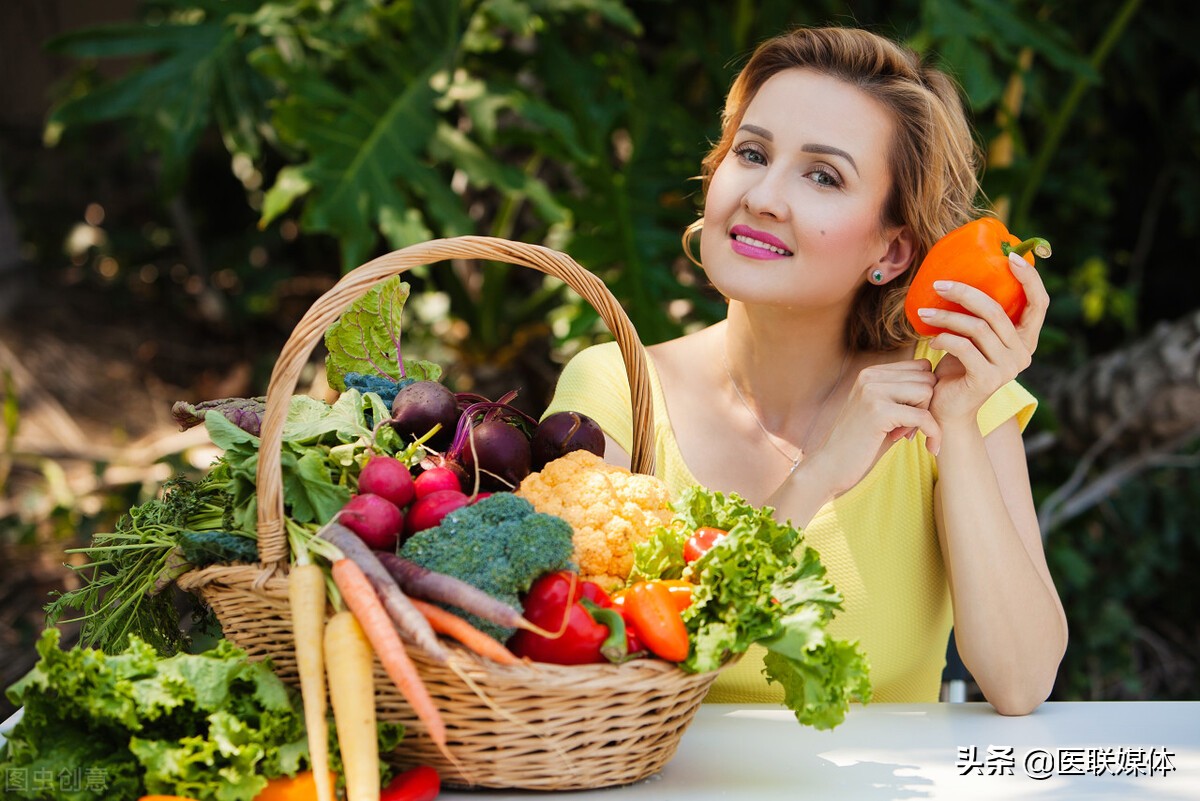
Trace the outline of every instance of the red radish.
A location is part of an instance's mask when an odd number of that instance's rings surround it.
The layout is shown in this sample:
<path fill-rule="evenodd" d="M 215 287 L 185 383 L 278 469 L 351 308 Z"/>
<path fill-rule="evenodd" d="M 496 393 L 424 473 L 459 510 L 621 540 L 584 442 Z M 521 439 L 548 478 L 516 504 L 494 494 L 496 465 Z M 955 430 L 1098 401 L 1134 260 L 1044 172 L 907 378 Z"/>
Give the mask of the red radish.
<path fill-rule="evenodd" d="M 432 467 L 419 474 L 414 481 L 415 497 L 419 499 L 438 491 L 453 490 L 461 492 L 462 488 L 460 481 L 456 473 L 448 467 Z"/>
<path fill-rule="evenodd" d="M 491 492 L 482 491 L 470 496 L 469 505 L 472 505 L 492 495 Z"/>
<path fill-rule="evenodd" d="M 437 491 L 417 499 L 409 510 L 407 517 L 405 531 L 409 535 L 439 525 L 444 517 L 452 511 L 469 504 L 470 500 L 469 496 L 457 489 L 446 489 Z"/>
<path fill-rule="evenodd" d="M 402 509 L 412 501 L 415 495 L 414 482 L 408 467 L 400 460 L 386 456 L 373 456 L 364 466 L 359 477 L 358 492 L 379 495 Z"/>
<path fill-rule="evenodd" d="M 391 550 L 395 548 L 404 524 L 404 515 L 397 506 L 381 496 L 368 493 L 358 493 L 338 512 L 338 519 L 343 525 L 356 533 L 370 548 L 378 550 Z"/>

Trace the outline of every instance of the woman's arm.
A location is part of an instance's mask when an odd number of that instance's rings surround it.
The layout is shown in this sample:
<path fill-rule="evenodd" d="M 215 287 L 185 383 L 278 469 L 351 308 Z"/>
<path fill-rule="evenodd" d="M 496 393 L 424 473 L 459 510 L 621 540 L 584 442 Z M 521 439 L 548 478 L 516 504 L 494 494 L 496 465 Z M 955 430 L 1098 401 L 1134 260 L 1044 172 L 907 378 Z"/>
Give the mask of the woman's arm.
<path fill-rule="evenodd" d="M 935 516 L 954 607 L 955 638 L 959 654 L 987 699 L 1002 715 L 1026 715 L 1049 696 L 1067 643 L 1067 621 L 1047 566 L 1031 494 L 1023 444 L 1015 417 L 984 438 L 974 422 L 960 430 L 944 428 L 944 443 L 938 458 L 940 479 L 935 487 Z"/>
<path fill-rule="evenodd" d="M 996 302 L 977 289 L 957 282 L 937 282 L 933 288 L 946 298 L 963 306 L 967 313 L 923 309 L 922 316 L 945 331 L 932 339 L 931 347 L 947 351 L 935 370 L 936 382 L 929 409 L 942 429 L 934 512 L 954 606 L 956 642 L 962 659 L 993 706 L 1002 714 L 1027 714 L 1048 697 L 1068 640 L 1065 616 L 1047 567 L 1033 501 L 1019 426 L 1012 418 L 984 437 L 979 430 L 977 412 L 984 401 L 1029 365 L 1050 300 L 1035 269 L 1015 254 L 1010 260 L 1013 273 L 1024 287 L 1028 305 L 1016 327 Z"/>

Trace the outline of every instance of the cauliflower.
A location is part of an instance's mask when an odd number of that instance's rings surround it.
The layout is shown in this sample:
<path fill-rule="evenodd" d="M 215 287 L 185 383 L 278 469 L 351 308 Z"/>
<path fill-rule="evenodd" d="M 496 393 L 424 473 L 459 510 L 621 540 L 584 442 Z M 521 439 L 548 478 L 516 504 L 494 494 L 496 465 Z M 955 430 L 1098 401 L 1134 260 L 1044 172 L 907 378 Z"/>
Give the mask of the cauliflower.
<path fill-rule="evenodd" d="M 522 481 L 515 493 L 531 502 L 537 511 L 563 518 L 573 527 L 574 558 L 582 578 L 593 581 L 610 590 L 623 586 L 633 566 L 634 546 L 650 537 L 658 528 L 669 524 L 673 516 L 667 484 L 656 477 L 640 474 L 606 463 L 593 453 L 583 450 L 576 450 L 547 464 L 540 472 L 532 473 Z"/>

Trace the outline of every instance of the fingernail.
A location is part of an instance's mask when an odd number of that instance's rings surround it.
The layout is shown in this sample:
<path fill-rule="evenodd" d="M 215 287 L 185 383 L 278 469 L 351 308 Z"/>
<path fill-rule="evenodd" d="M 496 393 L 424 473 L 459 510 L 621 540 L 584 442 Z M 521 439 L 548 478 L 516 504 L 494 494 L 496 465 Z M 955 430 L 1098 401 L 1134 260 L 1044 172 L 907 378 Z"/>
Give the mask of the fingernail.
<path fill-rule="evenodd" d="M 910 441 L 914 439 L 917 433 L 915 429 L 906 434 L 906 438 Z"/>
<path fill-rule="evenodd" d="M 933 282 L 933 287 L 935 291 L 945 291 L 951 289 L 954 285 L 952 281 L 942 280 L 938 280 Z"/>
<path fill-rule="evenodd" d="M 933 317 L 936 313 L 936 309 L 922 307 L 917 310 L 918 315 L 922 318 L 928 318 Z"/>
<path fill-rule="evenodd" d="M 1028 263 L 1023 256 L 1015 252 L 1009 252 L 1009 259 L 1013 264 L 1023 266 L 1028 266 Z"/>

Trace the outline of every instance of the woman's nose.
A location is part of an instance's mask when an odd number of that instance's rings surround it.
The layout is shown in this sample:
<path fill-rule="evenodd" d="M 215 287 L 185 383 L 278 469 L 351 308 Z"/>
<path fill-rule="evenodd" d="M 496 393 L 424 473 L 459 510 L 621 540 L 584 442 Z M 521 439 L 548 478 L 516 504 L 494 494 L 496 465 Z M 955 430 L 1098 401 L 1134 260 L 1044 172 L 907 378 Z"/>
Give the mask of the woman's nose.
<path fill-rule="evenodd" d="M 747 211 L 757 216 L 767 216 L 779 220 L 786 219 L 788 215 L 788 206 L 780 175 L 774 170 L 767 169 L 761 172 L 757 180 L 747 188 L 743 198 L 743 204 Z"/>

